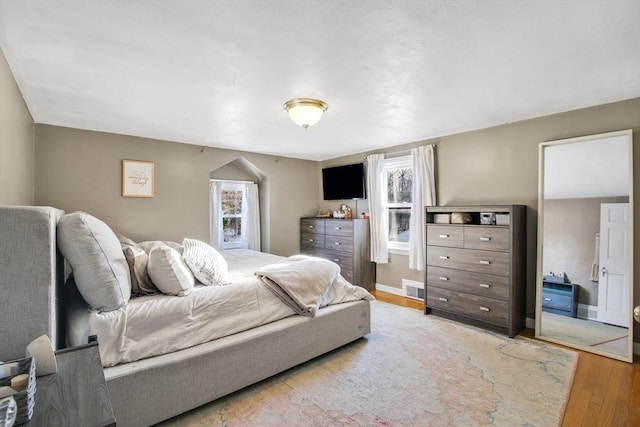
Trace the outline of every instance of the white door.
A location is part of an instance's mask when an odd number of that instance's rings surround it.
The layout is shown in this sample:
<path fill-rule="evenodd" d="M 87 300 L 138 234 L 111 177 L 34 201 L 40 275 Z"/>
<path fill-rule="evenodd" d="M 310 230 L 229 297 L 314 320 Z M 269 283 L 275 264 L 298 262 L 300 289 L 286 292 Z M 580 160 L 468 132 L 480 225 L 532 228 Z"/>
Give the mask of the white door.
<path fill-rule="evenodd" d="M 600 261 L 598 292 L 598 321 L 625 327 L 629 327 L 629 277 L 628 270 L 629 266 L 628 251 L 629 244 L 628 221 L 628 203 L 602 203 L 600 217 Z"/>

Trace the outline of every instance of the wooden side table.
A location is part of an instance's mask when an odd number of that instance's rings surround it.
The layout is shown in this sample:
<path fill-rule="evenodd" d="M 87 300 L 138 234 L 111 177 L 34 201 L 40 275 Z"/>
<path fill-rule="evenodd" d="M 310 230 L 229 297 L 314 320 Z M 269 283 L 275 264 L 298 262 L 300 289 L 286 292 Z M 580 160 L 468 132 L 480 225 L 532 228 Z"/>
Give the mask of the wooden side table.
<path fill-rule="evenodd" d="M 104 376 L 97 341 L 89 344 L 56 351 L 57 373 L 36 378 L 36 390 L 34 412 L 32 419 L 25 426 L 71 426 L 104 427 L 116 425 L 108 390 Z"/>

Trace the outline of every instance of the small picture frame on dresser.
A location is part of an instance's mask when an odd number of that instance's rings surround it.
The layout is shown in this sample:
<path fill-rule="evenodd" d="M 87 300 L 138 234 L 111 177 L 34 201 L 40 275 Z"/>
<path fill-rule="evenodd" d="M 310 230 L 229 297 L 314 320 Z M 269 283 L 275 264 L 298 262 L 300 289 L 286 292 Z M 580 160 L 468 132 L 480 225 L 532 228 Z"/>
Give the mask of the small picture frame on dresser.
<path fill-rule="evenodd" d="M 480 224 L 483 225 L 496 225 L 496 214 L 492 212 L 481 212 L 480 215 Z"/>

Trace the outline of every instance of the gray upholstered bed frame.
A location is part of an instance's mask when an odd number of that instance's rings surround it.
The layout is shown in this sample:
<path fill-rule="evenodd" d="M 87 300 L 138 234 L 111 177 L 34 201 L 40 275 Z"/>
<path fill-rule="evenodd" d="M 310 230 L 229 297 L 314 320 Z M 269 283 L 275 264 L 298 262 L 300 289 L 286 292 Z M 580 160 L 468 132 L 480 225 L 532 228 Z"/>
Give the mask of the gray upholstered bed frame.
<path fill-rule="evenodd" d="M 370 332 L 370 307 L 368 301 L 358 301 L 322 308 L 315 318 L 294 316 L 237 334 L 219 339 L 177 352 L 104 369 L 105 376 L 118 426 L 141 426 L 154 424 L 197 407 L 295 366 L 362 337 Z M 64 212 L 50 207 L 0 207 L 0 288 L 1 292 L 0 319 L 3 329 L 0 339 L 0 361 L 23 357 L 26 344 L 41 334 L 48 334 L 59 349 L 64 342 L 62 286 L 63 282 L 63 260 L 56 248 L 56 223 Z"/>

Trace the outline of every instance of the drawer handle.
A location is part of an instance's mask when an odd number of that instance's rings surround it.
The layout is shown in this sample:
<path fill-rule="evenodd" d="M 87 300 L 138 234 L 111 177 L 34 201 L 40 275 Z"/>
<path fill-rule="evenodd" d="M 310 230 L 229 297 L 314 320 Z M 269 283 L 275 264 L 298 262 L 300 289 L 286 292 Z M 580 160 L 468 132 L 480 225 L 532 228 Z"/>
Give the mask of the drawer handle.
<path fill-rule="evenodd" d="M 480 239 L 479 237 L 480 241 L 484 241 L 486 242 L 491 241 L 491 238 L 489 237 L 480 237 Z"/>
<path fill-rule="evenodd" d="M 439 297 L 439 299 L 438 297 L 439 301 L 446 302 L 448 302 L 448 299 L 443 297 Z"/>
<path fill-rule="evenodd" d="M 312 225 L 307 226 L 312 229 L 315 227 Z"/>
<path fill-rule="evenodd" d="M 339 242 L 334 242 L 334 245 L 341 245 L 341 243 Z"/>
<path fill-rule="evenodd" d="M 445 239 L 449 238 L 449 235 L 445 234 L 441 234 L 440 233 L 439 238 Z"/>
<path fill-rule="evenodd" d="M 334 262 L 336 262 L 336 263 L 340 261 L 341 260 L 336 258 L 335 257 Z"/>
<path fill-rule="evenodd" d="M 309 239 L 309 242 L 314 242 L 314 239 Z"/>
<path fill-rule="evenodd" d="M 545 298 L 543 299 L 547 302 L 551 302 L 553 300 L 550 298 Z"/>
<path fill-rule="evenodd" d="M 483 288 L 488 288 L 486 289 L 490 288 L 490 285 L 488 284 L 480 283 L 479 286 Z"/>
<path fill-rule="evenodd" d="M 490 261 L 484 260 L 480 260 L 479 263 L 485 265 L 490 265 L 491 263 Z"/>
<path fill-rule="evenodd" d="M 449 279 L 448 277 L 440 276 L 439 279 L 443 281 L 448 281 Z"/>
<path fill-rule="evenodd" d="M 479 308 L 480 310 L 485 312 L 489 312 L 491 310 L 487 307 L 481 306 Z"/>
<path fill-rule="evenodd" d="M 442 255 L 438 257 L 441 258 L 439 259 L 445 260 L 449 259 L 449 256 L 444 256 Z"/>
<path fill-rule="evenodd" d="M 341 227 L 335 227 L 335 230 L 341 230 Z"/>

